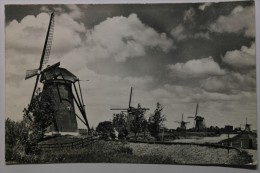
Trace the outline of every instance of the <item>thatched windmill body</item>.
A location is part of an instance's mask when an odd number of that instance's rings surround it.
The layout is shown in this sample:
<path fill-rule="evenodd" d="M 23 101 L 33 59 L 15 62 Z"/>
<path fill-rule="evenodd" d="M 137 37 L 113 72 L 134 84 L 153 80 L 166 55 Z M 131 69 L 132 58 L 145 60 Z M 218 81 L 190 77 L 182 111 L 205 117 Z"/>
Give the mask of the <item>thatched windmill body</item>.
<path fill-rule="evenodd" d="M 79 80 L 76 76 L 64 68 L 59 67 L 61 62 L 59 62 L 44 69 L 44 67 L 47 63 L 49 58 L 51 47 L 53 35 L 54 27 L 54 12 L 51 15 L 47 33 L 40 62 L 38 69 L 30 70 L 26 70 L 26 80 L 35 76 L 36 76 L 36 79 L 31 99 L 29 106 L 29 111 L 31 110 L 31 106 L 34 99 L 39 80 L 43 84 L 43 88 L 42 93 L 46 92 L 51 91 L 52 103 L 54 107 L 55 111 L 55 115 L 52 124 L 48 127 L 47 132 L 66 134 L 77 134 L 78 128 L 76 117 L 86 125 L 88 129 L 90 129 L 86 115 L 85 108 L 80 85 Z M 83 118 L 77 115 L 75 111 L 74 102 L 75 102 Z M 79 83 L 77 88 L 76 83 Z M 74 93 L 72 92 L 74 88 Z M 76 96 L 73 94 L 76 93 Z"/>

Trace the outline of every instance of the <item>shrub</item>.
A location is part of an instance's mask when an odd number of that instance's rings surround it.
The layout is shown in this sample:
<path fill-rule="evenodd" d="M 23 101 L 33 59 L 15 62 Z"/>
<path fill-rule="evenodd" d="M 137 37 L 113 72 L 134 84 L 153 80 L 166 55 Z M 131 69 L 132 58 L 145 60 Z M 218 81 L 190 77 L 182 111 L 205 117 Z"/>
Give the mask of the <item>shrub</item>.
<path fill-rule="evenodd" d="M 20 155 L 24 154 L 25 149 L 28 142 L 27 137 L 28 139 L 28 130 L 24 121 L 20 121 L 20 122 L 13 121 L 8 118 L 5 121 L 5 155 L 6 161 L 12 161 L 16 160 L 19 156 Z"/>

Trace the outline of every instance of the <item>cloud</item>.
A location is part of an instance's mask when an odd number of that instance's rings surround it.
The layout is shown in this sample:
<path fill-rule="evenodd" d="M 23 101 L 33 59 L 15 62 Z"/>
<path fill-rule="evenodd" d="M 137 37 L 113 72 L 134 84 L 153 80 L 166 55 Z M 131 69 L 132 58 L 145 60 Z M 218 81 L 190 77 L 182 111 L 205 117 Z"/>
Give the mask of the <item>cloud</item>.
<path fill-rule="evenodd" d="M 203 11 L 208 7 L 212 5 L 212 2 L 208 2 L 204 3 L 197 8 L 202 11 Z"/>
<path fill-rule="evenodd" d="M 235 67 L 242 67 L 255 66 L 256 64 L 256 62 L 255 43 L 252 43 L 251 47 L 242 46 L 240 50 L 235 50 L 226 52 L 226 53 L 222 59 L 224 62 Z"/>
<path fill-rule="evenodd" d="M 200 86 L 204 89 L 209 92 L 214 92 L 232 94 L 237 94 L 243 91 L 248 92 L 255 92 L 256 86 L 256 75 L 255 70 L 252 70 L 245 74 L 243 74 L 235 72 L 228 72 L 226 75 L 222 76 L 213 76 L 206 79 L 200 81 Z"/>
<path fill-rule="evenodd" d="M 225 33 L 223 32 L 232 33 L 242 33 L 247 37 L 255 37 L 255 8 L 254 6 L 246 7 L 236 6 L 229 15 L 225 16 L 221 16 L 213 23 L 209 26 L 209 28 L 212 32 Z"/>
<path fill-rule="evenodd" d="M 190 8 L 184 12 L 183 20 L 186 22 L 189 21 L 193 20 L 193 18 L 196 13 L 194 9 L 195 8 Z"/>
<path fill-rule="evenodd" d="M 181 24 L 177 25 L 174 29 L 171 30 L 171 34 L 175 39 L 179 41 L 187 38 L 189 36 L 184 32 L 186 32 L 184 26 Z"/>
<path fill-rule="evenodd" d="M 209 33 L 207 32 L 203 33 L 205 32 L 191 33 L 193 32 L 188 30 L 181 24 L 178 25 L 174 28 L 171 30 L 171 34 L 175 40 L 176 39 L 178 41 L 184 40 L 190 38 L 196 39 L 201 38 L 206 39 L 210 39 Z"/>
<path fill-rule="evenodd" d="M 169 70 L 170 70 L 172 75 L 175 76 L 177 76 L 183 78 L 202 77 L 204 77 L 210 75 L 222 75 L 226 74 L 225 70 L 221 69 L 218 64 L 218 63 L 215 62 L 211 56 L 207 58 L 206 58 L 190 60 L 185 63 L 178 63 L 171 65 L 168 66 Z"/>
<path fill-rule="evenodd" d="M 87 31 L 86 37 L 85 46 L 88 51 L 91 54 L 90 59 L 101 58 L 112 58 L 118 61 L 124 61 L 128 58 L 137 57 L 142 56 L 146 54 L 147 48 L 157 49 L 166 53 L 167 52 L 174 47 L 172 39 L 167 38 L 166 33 L 159 33 L 152 28 L 142 23 L 136 14 L 132 14 L 127 17 L 120 16 L 109 18 L 97 25 L 92 29 Z"/>
<path fill-rule="evenodd" d="M 6 48 L 9 49 L 19 50 L 23 53 L 34 53 L 40 55 L 44 42 L 50 17 L 47 13 L 40 13 L 35 17 L 31 15 L 25 17 L 19 22 L 13 20 L 10 24 L 6 26 Z M 55 16 L 54 32 L 55 38 L 54 36 L 53 43 L 52 52 L 62 53 L 67 52 L 77 46 L 81 44 L 81 39 L 79 33 L 81 32 L 85 32 L 85 27 L 83 23 L 76 22 L 72 18 L 65 14 L 59 16 Z"/>
<path fill-rule="evenodd" d="M 78 19 L 82 17 L 83 16 L 83 12 L 81 10 L 78 5 L 72 4 L 66 4 L 68 5 L 64 5 L 70 10 L 69 15 L 74 19 Z"/>

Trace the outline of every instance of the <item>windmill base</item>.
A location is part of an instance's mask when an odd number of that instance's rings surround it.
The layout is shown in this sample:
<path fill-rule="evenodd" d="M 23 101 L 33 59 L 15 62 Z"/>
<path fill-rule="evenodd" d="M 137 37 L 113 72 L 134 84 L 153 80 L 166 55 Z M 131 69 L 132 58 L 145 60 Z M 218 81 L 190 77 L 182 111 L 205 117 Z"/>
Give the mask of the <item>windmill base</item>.
<path fill-rule="evenodd" d="M 79 134 L 79 132 L 49 132 L 44 134 L 47 136 L 51 136 L 58 135 L 64 136 L 67 135 L 74 136 L 78 136 Z"/>

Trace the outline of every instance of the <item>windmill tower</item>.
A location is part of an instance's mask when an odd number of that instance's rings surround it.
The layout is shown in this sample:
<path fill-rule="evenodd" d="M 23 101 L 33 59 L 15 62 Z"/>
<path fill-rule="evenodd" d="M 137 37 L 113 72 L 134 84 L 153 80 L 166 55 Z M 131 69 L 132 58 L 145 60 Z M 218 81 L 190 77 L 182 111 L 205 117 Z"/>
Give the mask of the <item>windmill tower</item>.
<path fill-rule="evenodd" d="M 86 125 L 88 129 L 90 129 L 86 115 L 85 108 L 80 85 L 79 79 L 73 74 L 66 69 L 60 67 L 60 62 L 57 63 L 46 68 L 44 68 L 48 61 L 51 49 L 54 27 L 54 13 L 51 13 L 50 20 L 45 41 L 38 69 L 31 70 L 27 70 L 25 80 L 36 76 L 36 79 L 31 99 L 29 106 L 29 111 L 31 111 L 31 107 L 36 91 L 39 80 L 43 84 L 43 88 L 42 92 L 52 91 L 52 104 L 56 112 L 54 116 L 53 123 L 48 127 L 47 132 L 65 134 L 77 134 L 78 128 L 76 117 Z M 83 118 L 83 119 L 75 113 L 74 101 L 75 102 Z M 79 83 L 77 88 L 76 83 Z M 80 92 L 78 92 L 78 87 L 79 89 Z M 72 92 L 74 88 L 74 93 Z M 76 96 L 73 94 L 76 93 Z"/>
<path fill-rule="evenodd" d="M 193 118 L 194 120 L 194 130 L 197 131 L 202 131 L 206 128 L 204 120 L 204 117 L 198 116 L 197 113 L 198 115 L 198 110 L 199 104 L 197 104 L 196 109 L 195 116 L 193 117 L 187 117 L 189 118 Z"/>
<path fill-rule="evenodd" d="M 253 124 L 248 124 L 247 121 L 247 117 L 246 120 L 246 124 L 240 124 L 245 126 L 244 132 L 251 132 L 251 125 Z"/>
<path fill-rule="evenodd" d="M 125 112 L 127 112 L 127 128 L 129 131 L 130 127 L 130 123 L 133 119 L 134 120 L 135 117 L 134 116 L 136 112 L 141 111 L 146 111 L 151 109 L 147 108 L 141 108 L 139 103 L 137 108 L 131 106 L 132 94 L 133 87 L 131 87 L 130 94 L 129 102 L 128 107 L 129 108 L 113 108 L 109 110 L 119 110 Z"/>
<path fill-rule="evenodd" d="M 191 122 L 187 122 L 183 121 L 183 115 L 182 113 L 182 117 L 181 121 L 173 121 L 176 123 L 180 124 L 180 127 L 178 127 L 182 130 L 186 130 L 186 124 L 190 123 Z"/>

